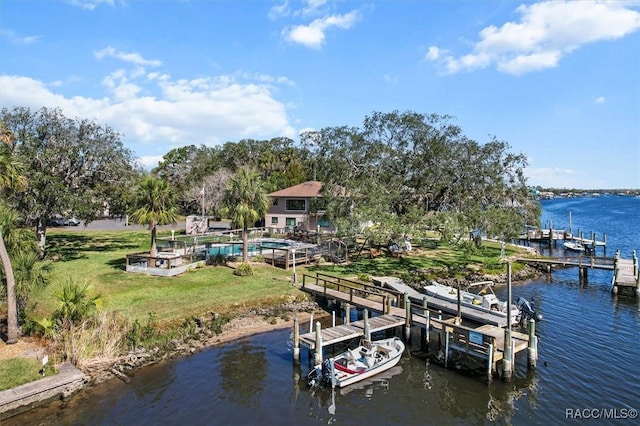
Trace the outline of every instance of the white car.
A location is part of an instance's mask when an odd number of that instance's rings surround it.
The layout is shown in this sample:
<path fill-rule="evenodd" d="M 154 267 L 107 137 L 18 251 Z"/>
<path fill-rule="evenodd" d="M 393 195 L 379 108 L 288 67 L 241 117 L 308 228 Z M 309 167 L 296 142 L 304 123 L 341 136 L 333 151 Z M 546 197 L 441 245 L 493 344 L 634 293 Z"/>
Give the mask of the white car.
<path fill-rule="evenodd" d="M 64 225 L 65 226 L 77 226 L 80 224 L 80 220 L 74 217 L 71 218 L 67 219 L 65 219 L 63 223 Z"/>

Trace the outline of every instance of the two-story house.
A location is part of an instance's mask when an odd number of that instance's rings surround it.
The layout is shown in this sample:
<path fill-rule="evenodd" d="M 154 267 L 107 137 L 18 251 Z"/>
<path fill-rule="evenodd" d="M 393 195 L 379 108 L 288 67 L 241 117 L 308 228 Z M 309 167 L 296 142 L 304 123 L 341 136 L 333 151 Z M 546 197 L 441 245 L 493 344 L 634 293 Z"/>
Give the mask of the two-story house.
<path fill-rule="evenodd" d="M 321 203 L 321 190 L 324 183 L 317 181 L 310 181 L 267 194 L 272 201 L 265 218 L 265 227 L 272 232 L 281 233 L 290 232 L 297 228 L 302 230 L 317 231 L 321 233 L 336 231 L 333 225 L 329 220 L 324 217 L 324 210 L 318 208 Z"/>

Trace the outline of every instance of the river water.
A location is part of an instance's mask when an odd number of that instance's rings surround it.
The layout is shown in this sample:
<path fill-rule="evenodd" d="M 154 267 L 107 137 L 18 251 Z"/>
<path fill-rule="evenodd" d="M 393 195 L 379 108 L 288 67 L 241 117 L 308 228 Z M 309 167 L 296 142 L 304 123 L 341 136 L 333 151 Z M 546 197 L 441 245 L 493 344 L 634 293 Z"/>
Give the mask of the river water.
<path fill-rule="evenodd" d="M 507 424 L 544 425 L 589 422 L 593 424 L 639 424 L 636 411 L 640 409 L 640 304 L 634 297 L 611 296 L 610 289 L 612 273 L 608 271 L 589 271 L 588 282 L 581 285 L 576 268 L 555 271 L 549 276 L 513 286 L 513 297 L 535 298 L 537 309 L 545 318 L 536 325 L 539 338 L 538 369 L 527 372 L 526 350 L 517 355 L 512 382 L 505 383 L 497 378 L 488 384 L 484 377 L 472 377 L 440 366 L 406 352 L 398 366 L 385 374 L 343 390 L 308 389 L 305 378 L 310 366 L 304 349 L 302 366 L 296 367 L 292 362 L 290 329 L 277 330 L 208 349 L 186 358 L 164 362 L 137 372 L 129 384 L 114 380 L 83 391 L 64 404 L 56 403 L 4 421 L 3 425 L 43 424 L 242 425 L 249 424 L 272 425 L 431 425 Z M 542 224 L 552 222 L 555 229 L 569 227 L 569 211 L 574 232 L 607 234 L 607 255 L 612 256 L 619 249 L 623 257 L 631 257 L 631 250 L 640 250 L 640 198 L 602 195 L 602 197 L 543 200 Z M 502 298 L 507 291 L 503 286 L 495 292 Z"/>

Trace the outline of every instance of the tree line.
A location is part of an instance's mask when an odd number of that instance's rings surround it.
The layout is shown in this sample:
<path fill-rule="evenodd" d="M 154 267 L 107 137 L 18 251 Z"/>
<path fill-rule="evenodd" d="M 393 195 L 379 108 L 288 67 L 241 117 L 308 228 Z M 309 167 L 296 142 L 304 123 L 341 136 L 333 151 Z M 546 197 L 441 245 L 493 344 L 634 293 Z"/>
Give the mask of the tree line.
<path fill-rule="evenodd" d="M 341 235 L 363 234 L 373 242 L 436 230 L 445 239 L 458 239 L 472 232 L 507 240 L 516 236 L 524 224 L 537 224 L 540 206 L 532 198 L 522 171 L 527 166 L 525 154 L 511 152 L 509 144 L 494 137 L 482 144 L 468 138 L 449 116 L 408 111 L 375 112 L 365 118 L 361 127 L 337 126 L 303 133 L 298 142 L 282 137 L 265 140 L 245 139 L 216 146 L 189 144 L 169 151 L 152 171 L 145 171 L 122 141 L 122 135 L 115 129 L 88 119 L 66 117 L 60 109 L 15 107 L 1 109 L 2 142 L 0 146 L 0 192 L 0 251 L 2 262 L 2 283 L 9 296 L 8 281 L 13 280 L 9 257 L 17 258 L 15 246 L 3 244 L 3 236 L 16 227 L 33 229 L 41 260 L 46 256 L 46 228 L 52 217 L 75 216 L 87 222 L 100 218 L 107 207 L 112 216 L 131 215 L 132 220 L 152 226 L 152 250 L 156 225 L 176 220 L 179 215 L 201 213 L 200 191 L 206 193 L 204 209 L 207 215 L 233 219 L 237 226 L 250 226 L 264 217 L 268 204 L 266 194 L 310 180 L 324 182 L 322 196 L 310 206 L 336 224 Z"/>

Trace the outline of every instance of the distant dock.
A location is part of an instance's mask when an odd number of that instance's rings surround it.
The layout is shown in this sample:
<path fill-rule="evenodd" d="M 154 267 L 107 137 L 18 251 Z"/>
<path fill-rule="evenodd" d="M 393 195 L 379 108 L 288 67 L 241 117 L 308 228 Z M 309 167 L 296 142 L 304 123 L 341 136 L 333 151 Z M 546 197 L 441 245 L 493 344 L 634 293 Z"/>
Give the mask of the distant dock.
<path fill-rule="evenodd" d="M 611 283 L 611 292 L 617 295 L 620 289 L 624 291 L 630 290 L 635 291 L 635 294 L 640 297 L 640 277 L 637 254 L 633 250 L 631 259 L 622 258 L 618 250 L 615 257 L 593 256 L 584 255 L 569 257 L 550 257 L 538 258 L 534 257 L 516 258 L 515 261 L 531 265 L 539 268 L 543 268 L 549 273 L 553 268 L 564 267 L 577 267 L 579 271 L 579 277 L 581 282 L 586 282 L 588 278 L 588 270 L 593 269 L 608 270 L 613 271 L 613 275 Z"/>
<path fill-rule="evenodd" d="M 591 253 L 595 254 L 597 247 L 602 247 L 606 254 L 607 238 L 606 234 L 602 234 L 601 240 L 598 240 L 596 232 L 591 232 L 589 237 L 585 237 L 584 232 L 580 231 L 575 234 L 571 231 L 552 229 L 530 229 L 518 237 L 518 242 L 528 244 L 533 243 L 546 244 L 550 246 L 558 247 L 558 243 L 563 243 L 567 241 L 579 242 Z"/>

